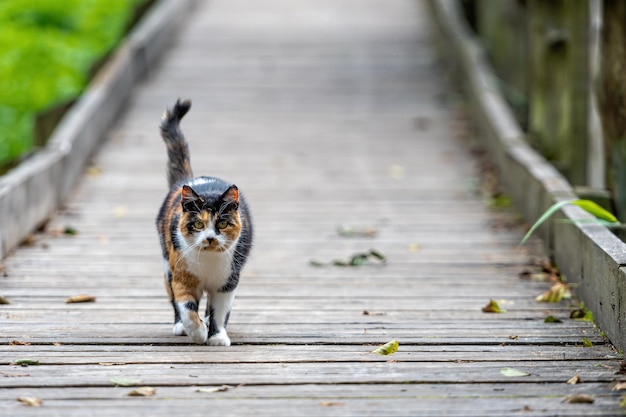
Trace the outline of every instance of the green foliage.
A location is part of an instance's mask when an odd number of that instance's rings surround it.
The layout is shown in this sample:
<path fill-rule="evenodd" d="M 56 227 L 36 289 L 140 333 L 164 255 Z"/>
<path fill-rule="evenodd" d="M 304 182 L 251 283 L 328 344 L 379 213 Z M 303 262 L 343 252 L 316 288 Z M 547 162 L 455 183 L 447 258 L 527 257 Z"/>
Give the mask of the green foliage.
<path fill-rule="evenodd" d="M 75 98 L 81 93 L 88 80 L 88 75 L 92 65 L 108 53 L 122 37 L 137 5 L 146 0 L 1 0 L 0 5 L 0 165 L 17 158 L 31 148 L 33 127 L 36 114 L 59 104 Z"/>
<path fill-rule="evenodd" d="M 579 199 L 581 200 L 572 201 L 572 203 L 582 208 L 599 219 L 606 221 L 610 223 L 618 223 L 617 218 L 611 213 L 594 202 L 590 200 Z"/>
<path fill-rule="evenodd" d="M 615 216 L 594 202 L 589 200 L 580 199 L 576 200 L 571 200 L 561 201 L 554 204 L 547 210 L 540 217 L 532 226 L 523 238 L 519 245 L 524 244 L 536 229 L 550 217 L 555 213 L 566 205 L 573 204 L 578 206 L 596 217 L 595 222 L 607 225 L 619 225 L 619 222 Z"/>
<path fill-rule="evenodd" d="M 0 104 L 0 166 L 23 154 L 29 150 L 32 145 L 32 141 L 34 117 L 33 113 L 19 111 L 11 107 Z"/>
<path fill-rule="evenodd" d="M 583 301 L 579 303 L 579 308 L 577 309 L 572 310 L 570 314 L 570 318 L 575 319 L 582 320 L 580 321 L 594 322 L 594 319 L 592 311 L 587 308 L 586 307 Z"/>

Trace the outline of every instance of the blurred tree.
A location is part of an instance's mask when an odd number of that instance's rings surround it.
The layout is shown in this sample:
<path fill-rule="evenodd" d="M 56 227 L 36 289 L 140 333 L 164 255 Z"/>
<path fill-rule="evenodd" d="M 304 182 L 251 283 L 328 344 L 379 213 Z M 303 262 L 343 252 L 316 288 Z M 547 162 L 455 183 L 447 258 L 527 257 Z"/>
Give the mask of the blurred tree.
<path fill-rule="evenodd" d="M 626 0 L 604 0 L 603 7 L 603 25 L 601 36 L 600 68 L 597 87 L 600 115 L 605 143 L 607 175 L 607 183 L 611 191 L 616 207 L 617 217 L 622 221 L 626 221 Z"/>
<path fill-rule="evenodd" d="M 585 185 L 587 181 L 587 152 L 589 97 L 589 64 L 588 60 L 589 30 L 589 1 L 547 0 L 529 0 L 530 89 L 529 138 L 532 144 L 538 149 L 575 185 Z"/>

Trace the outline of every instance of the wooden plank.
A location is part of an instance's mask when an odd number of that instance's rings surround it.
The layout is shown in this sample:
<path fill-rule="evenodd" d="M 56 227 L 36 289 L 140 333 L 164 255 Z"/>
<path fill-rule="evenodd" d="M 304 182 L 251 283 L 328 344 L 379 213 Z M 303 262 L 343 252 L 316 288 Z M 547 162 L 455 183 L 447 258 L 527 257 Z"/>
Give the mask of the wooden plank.
<path fill-rule="evenodd" d="M 593 330 L 592 323 L 570 320 L 568 311 L 538 311 L 533 314 L 527 312 L 507 313 L 507 317 L 498 317 L 484 318 L 482 313 L 467 311 L 446 312 L 435 315 L 425 311 L 415 311 L 389 312 L 382 310 L 368 310 L 370 316 L 364 316 L 363 310 L 279 310 L 258 312 L 254 309 L 239 309 L 233 315 L 232 322 L 237 324 L 264 323 L 273 325 L 280 324 L 286 326 L 304 323 L 315 324 L 330 324 L 334 325 L 348 323 L 366 325 L 381 325 L 389 323 L 411 326 L 419 322 L 418 328 L 430 328 L 434 327 L 446 329 L 451 333 L 461 327 L 471 329 L 497 324 L 507 328 L 511 327 L 523 329 L 529 328 L 544 329 L 545 335 L 549 336 L 555 327 L 575 328 L 581 330 Z M 136 316 L 128 314 L 128 310 L 121 307 L 116 309 L 107 309 L 89 310 L 85 309 L 65 310 L 55 310 L 47 309 L 43 311 L 35 309 L 5 315 L 8 326 L 12 323 L 41 323 L 46 317 L 51 325 L 61 325 L 71 319 L 72 324 L 77 325 L 93 323 L 98 324 L 116 324 L 123 328 L 127 324 L 137 324 Z M 168 305 L 165 300 L 158 307 L 138 310 L 136 314 L 146 318 L 142 323 L 165 325 L 170 323 L 172 312 L 167 309 Z M 548 314 L 560 319 L 564 322 L 555 324 L 542 323 Z M 84 314 L 87 310 L 97 314 Z"/>
<path fill-rule="evenodd" d="M 64 345 L 0 346 L 0 352 L 8 358 L 18 359 L 27 355 L 43 364 L 53 365 L 88 364 L 105 366 L 133 364 L 220 363 L 306 363 L 329 362 L 386 362 L 391 358 L 369 353 L 373 350 L 373 345 L 336 345 L 328 344 L 323 347 L 302 345 L 267 345 L 260 349 L 258 345 L 235 345 L 230 349 L 208 349 L 204 346 L 189 345 L 183 354 L 169 346 L 137 344 L 125 346 L 115 345 Z M 526 345 L 465 345 L 435 346 L 402 344 L 399 350 L 392 358 L 399 362 L 494 362 L 529 361 L 533 362 L 566 360 L 593 360 L 610 368 L 616 369 L 612 360 L 619 356 L 609 345 L 600 345 L 593 349 L 584 348 L 574 349 L 564 346 L 554 346 L 530 347 Z"/>
<path fill-rule="evenodd" d="M 269 304 L 263 310 L 277 312 L 306 311 L 311 312 L 327 310 L 334 312 L 349 312 L 360 314 L 365 310 L 382 312 L 393 311 L 401 311 L 414 312 L 416 319 L 420 317 L 436 317 L 435 312 L 447 312 L 453 309 L 461 313 L 456 317 L 461 319 L 464 314 L 468 319 L 486 316 L 480 311 L 489 301 L 489 294 L 485 294 L 479 298 L 475 297 L 456 298 L 432 300 L 428 297 L 388 297 L 381 299 L 372 295 L 357 299 L 351 298 L 347 289 L 344 294 L 333 297 L 323 297 L 309 298 L 304 296 L 291 298 L 257 297 L 248 299 L 241 297 L 236 299 L 237 309 L 243 311 L 247 310 L 255 312 L 259 305 Z M 101 302 L 69 305 L 65 303 L 65 296 L 41 301 L 55 301 L 45 305 L 47 310 L 55 311 L 110 311 L 123 310 L 128 311 L 131 306 L 135 312 L 155 310 L 160 307 L 169 310 L 169 306 L 165 296 L 156 297 L 154 302 L 141 298 L 128 298 L 122 302 L 111 300 L 109 304 Z M 512 311 L 518 308 L 526 313 L 534 311 L 536 320 L 545 318 L 544 311 L 557 312 L 561 315 L 568 314 L 571 309 L 568 305 L 547 305 L 530 300 L 515 300 L 514 304 L 509 301 L 508 305 L 501 301 L 503 308 L 508 308 Z M 19 314 L 21 310 L 40 309 L 42 305 L 35 298 L 25 302 L 16 297 L 14 307 L 4 307 L 4 311 L 14 311 Z M 506 321 L 506 314 L 494 316 L 494 320 Z M 76 295 L 76 292 L 66 294 L 67 296 Z"/>
<path fill-rule="evenodd" d="M 524 337 L 541 336 L 545 337 L 549 335 L 554 338 L 584 336 L 588 333 L 595 340 L 601 340 L 591 324 L 584 326 L 548 326 L 538 327 L 535 322 L 527 326 L 522 326 L 517 323 L 498 323 L 497 329 L 491 329 L 482 322 L 482 326 L 472 327 L 459 325 L 434 328 L 438 323 L 427 323 L 421 326 L 416 326 L 411 323 L 402 324 L 390 323 L 328 323 L 324 325 L 326 334 L 331 338 L 353 337 L 358 338 L 362 333 L 372 337 L 388 335 L 394 338 L 411 340 L 422 338 L 475 339 L 486 338 L 507 338 L 512 335 Z M 68 337 L 81 337 L 88 338 L 90 334 L 95 333 L 101 338 L 125 336 L 150 339 L 152 335 L 167 334 L 170 330 L 169 325 L 148 323 L 126 324 L 112 328 L 111 323 L 91 323 L 87 326 L 77 324 L 72 326 L 65 323 L 30 323 L 29 328 L 36 333 L 36 338 L 54 338 L 56 333 Z M 259 326 L 258 322 L 248 323 L 234 323 L 230 326 L 233 333 L 251 338 L 267 336 L 275 337 L 277 342 L 289 338 L 295 338 L 314 335 L 320 324 L 316 323 L 263 323 L 263 330 L 258 330 Z M 5 338 L 19 337 L 23 330 L 23 323 L 9 323 L 0 325 L 0 330 Z"/>
<path fill-rule="evenodd" d="M 97 407 L 100 415 L 113 415 L 111 410 L 123 409 L 126 416 L 145 415 L 145 410 L 150 409 L 151 415 L 168 415 L 185 412 L 192 412 L 210 407 L 212 412 L 252 415 L 264 414 L 292 416 L 303 416 L 312 414 L 363 415 L 432 415 L 440 411 L 439 403 L 444 400 L 449 406 L 446 414 L 453 416 L 466 416 L 468 410 L 480 410 L 495 416 L 506 416 L 518 411 L 530 416 L 564 414 L 575 416 L 588 416 L 605 415 L 611 408 L 612 398 L 602 394 L 604 386 L 600 384 L 585 384 L 584 388 L 563 384 L 548 384 L 538 387 L 534 384 L 452 384 L 388 385 L 338 385 L 330 394 L 326 385 L 266 386 L 237 386 L 221 392 L 211 393 L 197 392 L 203 389 L 212 389 L 218 386 L 176 387 L 158 387 L 154 398 L 127 397 L 132 388 L 74 388 L 70 391 L 51 388 L 39 389 L 3 389 L 0 393 L 0 405 L 8 410 L 19 412 L 19 404 L 15 401 L 16 397 L 37 394 L 43 398 L 48 415 L 84 415 L 85 410 L 76 404 L 92 408 Z M 580 392 L 593 395 L 596 401 L 592 406 L 583 404 L 567 404 L 562 401 L 569 395 Z"/>
<path fill-rule="evenodd" d="M 0 371 L 12 374 L 24 372 L 30 376 L 0 379 L 0 387 L 16 387 L 109 386 L 115 384 L 109 381 L 114 378 L 129 378 L 150 386 L 171 385 L 215 385 L 265 384 L 294 385 L 312 383 L 342 384 L 347 383 L 375 384 L 382 383 L 452 383 L 461 378 L 467 383 L 509 383 L 511 379 L 500 372 L 506 366 L 528 373 L 523 382 L 550 383 L 563 383 L 573 376 L 572 371 L 562 366 L 562 361 L 523 362 L 515 361 L 497 363 L 403 362 L 384 362 L 330 363 L 281 363 L 278 367 L 275 363 L 225 364 L 215 363 L 205 364 L 187 363 L 179 366 L 167 364 L 151 364 L 108 366 L 78 365 L 50 365 L 30 366 L 26 371 L 20 366 L 0 366 Z M 576 361 L 576 371 L 586 382 L 615 382 L 615 370 L 597 366 L 597 361 Z"/>

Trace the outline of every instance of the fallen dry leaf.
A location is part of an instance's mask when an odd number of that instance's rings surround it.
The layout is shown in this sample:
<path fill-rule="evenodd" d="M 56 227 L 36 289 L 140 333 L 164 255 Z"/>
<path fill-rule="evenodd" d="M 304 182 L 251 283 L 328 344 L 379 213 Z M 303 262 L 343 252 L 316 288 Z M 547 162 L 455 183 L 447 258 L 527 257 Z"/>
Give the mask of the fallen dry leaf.
<path fill-rule="evenodd" d="M 538 272 L 540 273 L 535 273 L 531 274 L 529 278 L 531 281 L 538 282 L 544 282 L 553 280 L 551 278 L 552 276 L 544 272 Z"/>
<path fill-rule="evenodd" d="M 387 260 L 386 256 L 385 256 L 380 252 L 379 251 L 374 249 L 370 249 L 369 254 L 372 257 L 377 259 L 383 263 L 385 263 Z"/>
<path fill-rule="evenodd" d="M 7 305 L 12 303 L 6 298 L 7 297 L 2 296 L 0 296 L 0 305 Z"/>
<path fill-rule="evenodd" d="M 43 402 L 40 398 L 34 397 L 18 397 L 17 400 L 21 403 L 26 406 L 34 407 L 38 407 L 42 406 Z"/>
<path fill-rule="evenodd" d="M 343 406 L 346 404 L 339 402 L 323 402 L 319 404 L 324 407 L 330 407 Z"/>
<path fill-rule="evenodd" d="M 38 360 L 30 359 L 21 359 L 14 361 L 10 364 L 14 365 L 18 365 L 23 367 L 32 366 L 36 366 L 40 365 L 39 361 Z"/>
<path fill-rule="evenodd" d="M 540 265 L 543 271 L 551 275 L 556 276 L 560 276 L 560 272 L 558 268 L 554 265 L 547 259 L 543 259 L 540 263 Z"/>
<path fill-rule="evenodd" d="M 528 373 L 523 371 L 508 367 L 504 367 L 500 371 L 501 374 L 507 377 L 525 377 L 531 375 Z"/>
<path fill-rule="evenodd" d="M 116 377 L 117 378 L 112 378 L 108 381 L 117 386 L 121 386 L 126 387 L 139 385 L 142 381 L 143 380 L 138 379 L 119 377 L 120 378 Z"/>
<path fill-rule="evenodd" d="M 55 238 L 61 236 L 63 233 L 63 229 L 59 227 L 53 227 L 55 228 L 50 228 L 46 229 L 45 233 L 49 236 Z"/>
<path fill-rule="evenodd" d="M 204 388 L 200 388 L 196 390 L 196 392 L 203 393 L 211 393 L 224 392 L 228 391 L 228 390 L 233 387 L 227 385 L 223 385 L 219 387 Z"/>
<path fill-rule="evenodd" d="M 577 374 L 574 375 L 574 376 L 569 379 L 566 383 L 572 385 L 578 384 L 582 382 L 582 381 L 579 375 Z"/>
<path fill-rule="evenodd" d="M 15 340 L 11 340 L 9 343 L 10 346 L 29 346 L 32 344 L 29 342 Z"/>
<path fill-rule="evenodd" d="M 16 374 L 4 372 L 0 372 L 0 375 L 2 375 L 5 377 L 27 377 L 31 375 L 29 374 Z"/>
<path fill-rule="evenodd" d="M 398 350 L 399 344 L 397 340 L 393 340 L 369 352 L 371 353 L 375 353 L 381 355 L 390 355 L 394 353 Z"/>
<path fill-rule="evenodd" d="M 404 178 L 405 174 L 405 167 L 400 165 L 393 164 L 388 167 L 388 176 L 393 179 L 397 179 L 398 180 Z"/>
<path fill-rule="evenodd" d="M 86 169 L 86 173 L 88 177 L 92 178 L 99 177 L 102 173 L 102 168 L 98 165 L 93 164 L 95 165 L 91 165 Z"/>
<path fill-rule="evenodd" d="M 558 303 L 563 299 L 567 299 L 571 298 L 571 293 L 570 289 L 568 285 L 560 282 L 557 282 L 548 290 L 536 297 L 536 302 L 545 302 Z"/>
<path fill-rule="evenodd" d="M 410 243 L 407 247 L 408 251 L 414 253 L 419 252 L 421 249 L 421 245 L 420 245 L 416 243 Z"/>
<path fill-rule="evenodd" d="M 348 226 L 338 226 L 337 231 L 338 235 L 342 237 L 358 237 L 371 238 L 375 237 L 378 233 L 377 229 L 371 227 L 355 228 Z"/>
<path fill-rule="evenodd" d="M 578 320 L 590 322 L 594 322 L 593 312 L 585 307 L 583 302 L 580 303 L 580 308 L 572 310 L 570 314 L 570 318 Z"/>
<path fill-rule="evenodd" d="M 125 206 L 118 206 L 114 208 L 112 212 L 114 218 L 122 218 L 126 217 L 128 212 L 128 208 Z"/>
<path fill-rule="evenodd" d="M 63 230 L 63 232 L 65 235 L 74 236 L 78 234 L 78 233 L 77 229 L 71 226 L 66 226 Z"/>
<path fill-rule="evenodd" d="M 374 264 L 383 265 L 387 263 L 387 258 L 380 252 L 372 248 L 369 252 L 356 253 L 346 260 L 340 259 L 336 259 L 329 263 L 325 263 L 317 260 L 309 260 L 309 265 L 317 267 L 323 267 L 329 265 L 344 267 L 356 267 L 366 265 L 372 265 Z"/>
<path fill-rule="evenodd" d="M 66 299 L 65 302 L 69 304 L 70 303 L 80 303 L 95 302 L 97 297 L 86 294 L 81 294 L 79 295 L 73 296 Z"/>
<path fill-rule="evenodd" d="M 573 394 L 565 398 L 564 402 L 572 404 L 590 404 L 594 403 L 595 399 L 591 396 L 587 394 Z"/>
<path fill-rule="evenodd" d="M 387 314 L 384 312 L 371 312 L 367 310 L 364 310 L 362 313 L 362 315 L 379 316 L 383 316 Z"/>
<path fill-rule="evenodd" d="M 502 313 L 507 311 L 502 309 L 501 309 L 498 304 L 495 300 L 491 299 L 488 304 L 484 307 L 482 309 L 483 312 L 488 313 Z"/>
<path fill-rule="evenodd" d="M 26 246 L 33 246 L 37 243 L 37 239 L 35 235 L 33 234 L 32 234 L 28 236 L 21 242 L 21 245 Z"/>
<path fill-rule="evenodd" d="M 613 388 L 612 387 L 612 391 L 617 391 L 626 390 L 626 382 L 622 382 L 624 381 L 620 382 L 617 382 Z"/>
<path fill-rule="evenodd" d="M 551 315 L 549 315 L 544 319 L 544 323 L 563 323 L 563 321 Z"/>
<path fill-rule="evenodd" d="M 146 386 L 147 387 L 141 387 L 133 390 L 126 395 L 131 396 L 133 396 L 146 397 L 155 395 L 156 391 L 156 389 L 155 388 Z"/>

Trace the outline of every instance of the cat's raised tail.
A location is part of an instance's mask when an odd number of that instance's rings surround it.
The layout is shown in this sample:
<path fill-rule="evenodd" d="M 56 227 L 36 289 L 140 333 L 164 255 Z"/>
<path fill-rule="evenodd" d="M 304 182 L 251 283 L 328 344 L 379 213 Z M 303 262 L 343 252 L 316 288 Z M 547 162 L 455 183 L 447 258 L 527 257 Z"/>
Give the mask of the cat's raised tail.
<path fill-rule="evenodd" d="M 175 184 L 184 180 L 193 178 L 190 162 L 189 148 L 186 140 L 180 129 L 180 121 L 190 109 L 191 105 L 191 101 L 178 99 L 173 109 L 168 109 L 163 116 L 160 126 L 161 136 L 166 144 L 168 156 L 168 181 L 170 188 Z"/>

